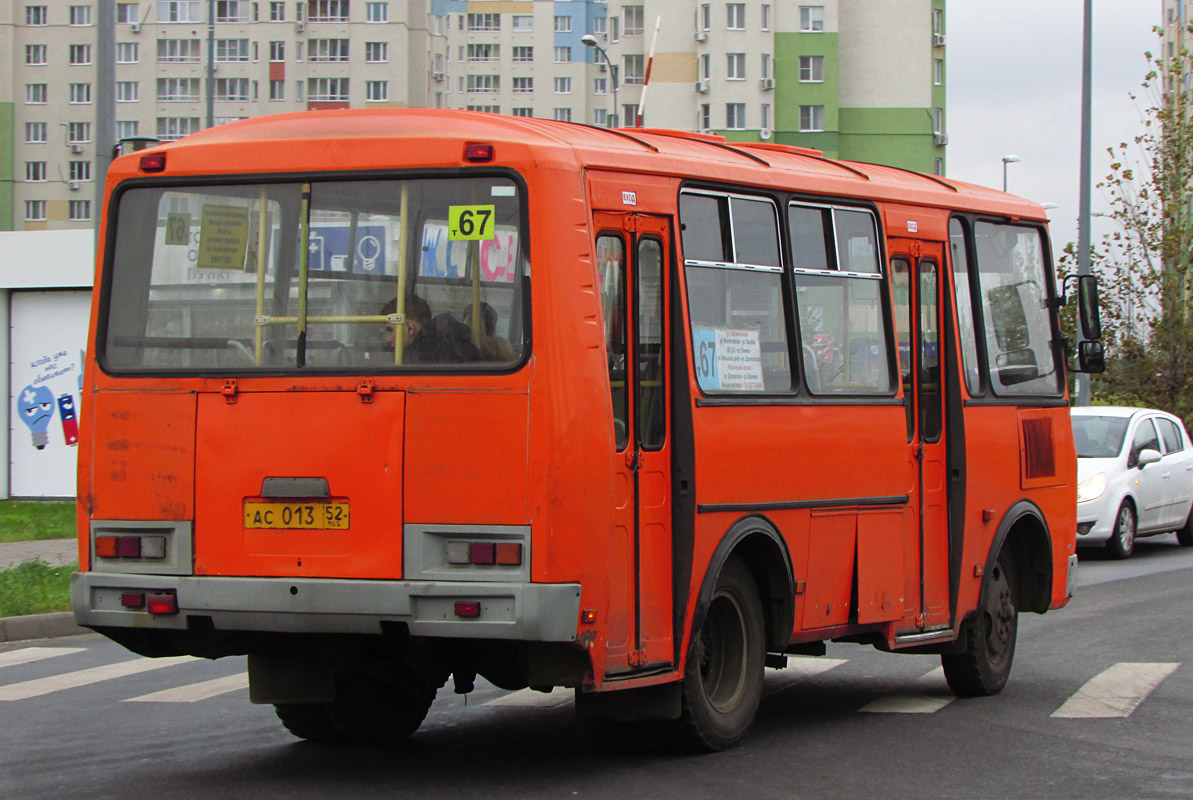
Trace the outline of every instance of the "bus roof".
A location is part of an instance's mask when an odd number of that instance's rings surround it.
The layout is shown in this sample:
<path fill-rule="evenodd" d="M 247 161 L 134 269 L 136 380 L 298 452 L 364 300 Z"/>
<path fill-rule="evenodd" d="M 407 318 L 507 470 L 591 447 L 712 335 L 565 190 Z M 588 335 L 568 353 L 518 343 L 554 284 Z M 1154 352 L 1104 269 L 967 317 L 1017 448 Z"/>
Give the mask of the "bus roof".
<path fill-rule="evenodd" d="M 231 172 L 313 171 L 329 168 L 328 147 L 302 147 L 302 143 L 315 139 L 337 148 L 333 165 L 338 169 L 376 169 L 394 166 L 394 140 L 403 140 L 404 160 L 413 156 L 425 166 L 463 166 L 466 143 L 497 144 L 494 163 L 517 165 L 503 156 L 502 144 L 536 149 L 540 165 L 550 151 L 585 168 L 633 171 L 818 194 L 863 198 L 988 213 L 1046 221 L 1044 207 L 1023 198 L 973 184 L 889 166 L 829 159 L 814 150 L 777 144 L 730 142 L 719 136 L 671 130 L 623 128 L 611 129 L 559 121 L 456 110 L 410 108 L 308 111 L 251 118 L 216 126 L 152 149 L 171 153 L 168 174 L 208 174 Z M 148 152 L 142 149 L 112 163 L 116 178 L 139 174 L 137 157 Z M 239 158 L 236 146 L 251 143 L 276 146 L 252 149 Z"/>

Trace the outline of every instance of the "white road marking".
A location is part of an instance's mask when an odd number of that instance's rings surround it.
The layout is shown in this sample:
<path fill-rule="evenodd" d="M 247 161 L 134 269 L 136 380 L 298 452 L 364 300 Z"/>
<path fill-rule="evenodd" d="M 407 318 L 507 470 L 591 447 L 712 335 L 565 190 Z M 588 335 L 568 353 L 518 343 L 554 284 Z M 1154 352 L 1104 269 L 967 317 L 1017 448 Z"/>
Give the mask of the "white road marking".
<path fill-rule="evenodd" d="M 14 701 L 40 696 L 54 692 L 77 687 L 197 660 L 189 655 L 160 659 L 141 658 L 68 673 L 20 682 L 0 687 L 0 701 Z"/>
<path fill-rule="evenodd" d="M 530 689 L 519 690 L 482 704 L 483 707 L 525 708 L 555 708 L 570 702 L 574 699 L 574 690 L 567 688 L 556 688 L 548 694 Z"/>
<path fill-rule="evenodd" d="M 34 662 L 48 658 L 82 651 L 86 648 L 64 647 L 28 647 L 22 649 L 0 652 L 0 668 L 10 666 Z"/>
<path fill-rule="evenodd" d="M 1165 679 L 1181 665 L 1164 662 L 1142 663 L 1119 662 L 1088 681 L 1058 709 L 1050 716 L 1060 718 L 1120 718 L 1129 716 L 1140 703 Z"/>
<path fill-rule="evenodd" d="M 938 667 L 917 679 L 911 687 L 905 690 L 899 690 L 880 697 L 860 709 L 861 712 L 874 713 L 906 713 L 931 714 L 945 707 L 955 700 L 956 696 L 949 690 L 944 678 L 943 667 Z"/>
<path fill-rule="evenodd" d="M 781 692 L 802 681 L 835 668 L 843 664 L 847 663 L 847 659 L 837 659 L 822 657 L 796 657 L 790 659 L 787 667 L 775 671 L 768 670 L 766 674 L 766 685 L 764 694 L 768 696 Z"/>
<path fill-rule="evenodd" d="M 191 703 L 248 687 L 248 676 L 246 672 L 232 675 L 188 685 L 171 688 L 133 698 L 128 698 L 123 702 Z"/>

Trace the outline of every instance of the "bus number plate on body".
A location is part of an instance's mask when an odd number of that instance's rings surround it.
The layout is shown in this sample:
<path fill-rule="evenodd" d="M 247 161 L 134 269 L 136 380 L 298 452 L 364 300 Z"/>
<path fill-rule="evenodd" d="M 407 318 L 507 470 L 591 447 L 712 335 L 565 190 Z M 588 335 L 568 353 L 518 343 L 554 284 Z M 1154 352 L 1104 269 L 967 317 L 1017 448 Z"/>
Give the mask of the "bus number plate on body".
<path fill-rule="evenodd" d="M 246 501 L 244 505 L 244 528 L 294 529 L 322 529 L 345 530 L 349 528 L 349 502 L 262 502 Z"/>

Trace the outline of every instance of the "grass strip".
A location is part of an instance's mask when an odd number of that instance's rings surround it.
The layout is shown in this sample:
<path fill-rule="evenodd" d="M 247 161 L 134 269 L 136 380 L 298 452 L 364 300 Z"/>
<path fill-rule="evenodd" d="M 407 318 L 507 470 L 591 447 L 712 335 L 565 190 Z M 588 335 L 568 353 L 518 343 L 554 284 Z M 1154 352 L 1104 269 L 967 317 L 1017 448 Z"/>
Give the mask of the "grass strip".
<path fill-rule="evenodd" d="M 14 616 L 70 610 L 70 592 L 71 574 L 77 570 L 77 564 L 52 566 L 37 558 L 24 561 L 14 567 L 0 571 L 0 617 Z"/>
<path fill-rule="evenodd" d="M 1 500 L 0 505 L 0 543 L 68 538 L 76 536 L 76 503 L 72 501 L 16 500 Z"/>

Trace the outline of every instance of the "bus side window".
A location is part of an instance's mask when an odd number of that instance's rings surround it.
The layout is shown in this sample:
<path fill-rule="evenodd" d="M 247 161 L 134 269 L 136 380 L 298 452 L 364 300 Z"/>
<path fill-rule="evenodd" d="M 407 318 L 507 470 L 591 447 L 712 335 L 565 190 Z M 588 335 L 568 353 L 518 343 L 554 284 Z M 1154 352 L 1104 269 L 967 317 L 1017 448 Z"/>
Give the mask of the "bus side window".
<path fill-rule="evenodd" d="M 604 322 L 604 333 L 608 364 L 616 450 L 624 450 L 628 443 L 628 372 L 626 333 L 625 241 L 617 234 L 600 234 L 596 241 L 597 267 Z"/>

